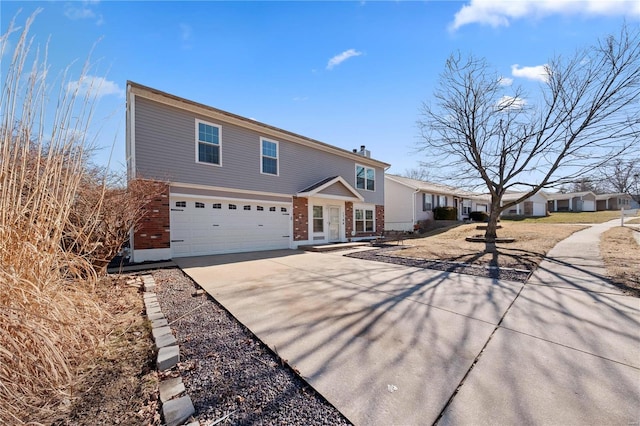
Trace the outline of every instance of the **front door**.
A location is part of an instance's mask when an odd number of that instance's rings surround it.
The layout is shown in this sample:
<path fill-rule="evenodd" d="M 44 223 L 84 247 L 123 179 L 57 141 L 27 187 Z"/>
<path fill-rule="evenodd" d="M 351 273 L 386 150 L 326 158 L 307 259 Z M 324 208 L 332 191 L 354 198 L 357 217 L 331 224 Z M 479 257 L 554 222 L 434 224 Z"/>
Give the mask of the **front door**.
<path fill-rule="evenodd" d="M 340 241 L 340 227 L 341 223 L 340 218 L 340 208 L 335 206 L 329 206 L 329 241 Z"/>

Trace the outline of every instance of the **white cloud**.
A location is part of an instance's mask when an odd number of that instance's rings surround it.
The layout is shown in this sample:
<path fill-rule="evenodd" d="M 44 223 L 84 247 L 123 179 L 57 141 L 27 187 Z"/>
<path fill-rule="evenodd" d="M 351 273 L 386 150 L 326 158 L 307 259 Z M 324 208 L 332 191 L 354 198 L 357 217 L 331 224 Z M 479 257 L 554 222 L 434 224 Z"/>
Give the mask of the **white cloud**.
<path fill-rule="evenodd" d="M 635 0 L 519 0 L 471 0 L 466 4 L 455 14 L 454 19 L 449 28 L 454 31 L 465 25 L 475 23 L 487 25 L 494 27 L 507 26 L 514 20 L 529 17 L 537 18 L 555 14 L 562 14 L 566 15 L 575 14 L 591 16 L 598 15 L 613 16 L 624 15 L 640 17 L 640 1 Z"/>
<path fill-rule="evenodd" d="M 520 109 L 522 108 L 527 104 L 525 99 L 505 95 L 497 102 L 497 106 L 501 109 Z"/>
<path fill-rule="evenodd" d="M 93 0 L 86 1 L 70 3 L 65 3 L 64 14 L 67 18 L 72 20 L 91 19 L 96 19 L 96 23 L 98 26 L 103 24 L 104 22 L 103 16 L 101 14 L 97 14 L 92 8 L 99 3 L 99 1 Z"/>
<path fill-rule="evenodd" d="M 336 66 L 340 64 L 350 58 L 362 55 L 362 53 L 354 49 L 349 49 L 331 58 L 328 62 L 326 69 L 331 70 Z"/>
<path fill-rule="evenodd" d="M 69 82 L 67 85 L 67 91 L 73 92 L 77 91 L 79 96 L 83 96 L 88 93 L 90 96 L 94 96 L 97 98 L 110 95 L 115 95 L 122 98 L 125 96 L 125 91 L 118 86 L 115 82 L 107 80 L 104 77 L 100 77 L 87 75 L 76 81 Z"/>
<path fill-rule="evenodd" d="M 512 74 L 515 77 L 520 77 L 528 79 L 533 80 L 544 82 L 548 81 L 548 72 L 547 65 L 540 65 L 527 67 L 527 66 L 520 67 L 517 63 L 511 66 Z"/>
<path fill-rule="evenodd" d="M 513 83 L 513 79 L 511 78 L 505 77 L 501 77 L 498 79 L 498 83 L 502 86 L 511 86 Z"/>

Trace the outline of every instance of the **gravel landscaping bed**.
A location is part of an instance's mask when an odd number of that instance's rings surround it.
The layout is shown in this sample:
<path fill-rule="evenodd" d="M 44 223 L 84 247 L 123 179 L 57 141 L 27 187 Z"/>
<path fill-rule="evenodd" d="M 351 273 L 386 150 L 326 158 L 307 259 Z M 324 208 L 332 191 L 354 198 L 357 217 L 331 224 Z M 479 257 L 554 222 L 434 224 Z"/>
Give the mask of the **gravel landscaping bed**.
<path fill-rule="evenodd" d="M 403 249 L 403 247 L 393 246 L 382 246 L 381 248 L 350 253 L 343 255 L 350 257 L 361 259 L 421 268 L 485 277 L 523 282 L 526 282 L 532 271 L 476 265 L 436 260 L 431 260 L 403 257 L 392 253 Z"/>
<path fill-rule="evenodd" d="M 226 417 L 220 424 L 350 425 L 350 423 L 341 413 L 312 388 L 283 360 L 275 354 L 213 299 L 206 294 L 193 296 L 197 288 L 193 281 L 178 269 L 154 270 L 153 275 L 156 282 L 156 294 L 162 310 L 169 322 L 180 348 L 181 363 L 169 375 L 181 374 L 186 390 L 194 405 L 201 426 Z"/>

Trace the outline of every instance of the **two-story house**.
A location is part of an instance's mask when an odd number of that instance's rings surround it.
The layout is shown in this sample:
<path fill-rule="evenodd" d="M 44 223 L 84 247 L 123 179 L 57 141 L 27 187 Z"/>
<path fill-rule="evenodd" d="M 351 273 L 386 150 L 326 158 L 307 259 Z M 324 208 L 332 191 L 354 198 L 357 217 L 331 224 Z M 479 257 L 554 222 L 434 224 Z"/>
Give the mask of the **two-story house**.
<path fill-rule="evenodd" d="M 380 233 L 384 226 L 384 171 L 389 165 L 371 158 L 366 148 L 349 151 L 269 125 L 128 81 L 127 86 L 126 147 L 129 178 L 144 178 L 166 183 L 164 194 L 150 205 L 146 217 L 131 238 L 132 261 L 137 262 L 177 257 L 276 249 L 296 248 L 301 245 L 327 243 L 363 239 Z"/>

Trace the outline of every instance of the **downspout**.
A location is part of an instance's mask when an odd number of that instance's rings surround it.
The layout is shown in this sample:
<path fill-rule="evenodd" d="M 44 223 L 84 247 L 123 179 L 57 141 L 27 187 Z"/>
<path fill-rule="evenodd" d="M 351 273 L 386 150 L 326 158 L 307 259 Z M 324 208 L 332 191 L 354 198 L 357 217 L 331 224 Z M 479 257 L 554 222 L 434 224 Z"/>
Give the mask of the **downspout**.
<path fill-rule="evenodd" d="M 412 196 L 413 200 L 412 219 L 412 228 L 411 232 L 413 232 L 415 230 L 416 220 L 416 202 L 415 195 L 419 193 L 421 189 L 417 188 L 414 192 Z"/>

